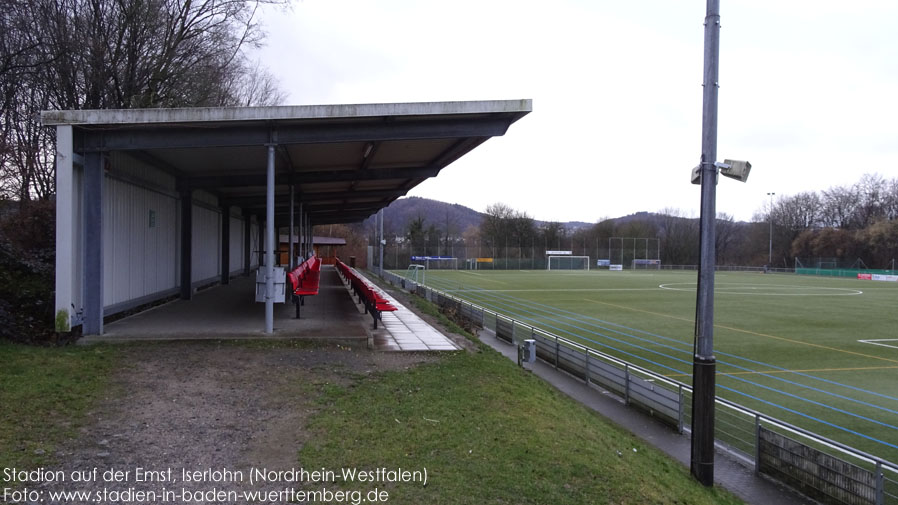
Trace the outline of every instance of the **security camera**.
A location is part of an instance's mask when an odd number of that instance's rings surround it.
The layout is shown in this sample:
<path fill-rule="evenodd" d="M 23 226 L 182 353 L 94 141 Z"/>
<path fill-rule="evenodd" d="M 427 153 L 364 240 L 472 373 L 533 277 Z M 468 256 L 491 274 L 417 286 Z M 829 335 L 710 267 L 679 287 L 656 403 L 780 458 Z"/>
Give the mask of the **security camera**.
<path fill-rule="evenodd" d="M 751 169 L 751 165 L 748 161 L 732 160 L 727 159 L 722 163 L 714 163 L 720 170 L 720 174 L 725 176 L 742 182 L 746 182 Z"/>

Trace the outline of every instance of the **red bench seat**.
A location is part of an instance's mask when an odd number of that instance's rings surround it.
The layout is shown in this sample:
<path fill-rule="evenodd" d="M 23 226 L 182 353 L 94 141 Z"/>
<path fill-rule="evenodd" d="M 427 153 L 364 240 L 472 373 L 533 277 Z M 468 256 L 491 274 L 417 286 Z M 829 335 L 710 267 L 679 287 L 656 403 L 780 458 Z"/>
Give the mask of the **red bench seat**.
<path fill-rule="evenodd" d="M 336 263 L 338 272 L 345 281 L 349 283 L 354 294 L 359 298 L 359 302 L 364 304 L 365 309 L 365 313 L 371 313 L 373 320 L 373 327 L 377 330 L 377 324 L 381 317 L 381 312 L 398 311 L 398 307 L 395 306 L 381 294 L 379 290 L 361 277 L 351 268 L 337 258 Z"/>
<path fill-rule="evenodd" d="M 296 318 L 300 319 L 300 306 L 304 304 L 304 297 L 317 295 L 319 291 L 320 271 L 320 267 L 321 261 L 317 256 L 312 256 L 286 275 L 290 284 L 293 300 L 296 306 Z"/>

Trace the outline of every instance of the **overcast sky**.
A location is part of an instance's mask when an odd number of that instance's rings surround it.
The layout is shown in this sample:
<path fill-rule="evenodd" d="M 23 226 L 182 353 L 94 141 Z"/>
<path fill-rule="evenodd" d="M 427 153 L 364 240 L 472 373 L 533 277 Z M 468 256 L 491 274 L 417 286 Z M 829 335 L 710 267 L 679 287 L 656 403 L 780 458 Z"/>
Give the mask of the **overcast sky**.
<path fill-rule="evenodd" d="M 374 103 L 532 98 L 534 111 L 511 126 L 504 137 L 493 138 L 409 193 L 483 210 L 491 203 L 503 202 L 540 220 L 592 222 L 637 212 L 673 208 L 698 217 L 700 187 L 689 184 L 689 174 L 700 158 L 704 2 L 700 0 L 468 1 L 300 0 L 287 10 L 268 9 L 261 16 L 269 41 L 258 54 L 289 95 L 288 104 Z M 721 178 L 716 209 L 747 221 L 763 206 L 769 192 L 784 195 L 851 184 L 868 172 L 898 178 L 898 2 L 891 0 L 721 0 L 721 53 L 718 158 L 748 159 L 754 167 L 747 183 Z"/>

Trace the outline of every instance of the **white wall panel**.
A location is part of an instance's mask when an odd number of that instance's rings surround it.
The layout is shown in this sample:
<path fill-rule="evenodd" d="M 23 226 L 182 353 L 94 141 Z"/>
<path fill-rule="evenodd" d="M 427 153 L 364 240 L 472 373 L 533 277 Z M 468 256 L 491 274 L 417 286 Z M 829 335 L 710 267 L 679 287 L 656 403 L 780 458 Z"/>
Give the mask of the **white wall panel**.
<path fill-rule="evenodd" d="M 125 303 L 177 287 L 176 268 L 178 254 L 177 246 L 176 198 L 111 177 L 105 177 L 103 229 L 104 263 L 104 307 Z"/>
<path fill-rule="evenodd" d="M 191 276 L 193 282 L 204 281 L 220 275 L 221 256 L 220 237 L 220 213 L 216 210 L 212 210 L 206 206 L 199 205 L 195 202 L 192 209 Z"/>

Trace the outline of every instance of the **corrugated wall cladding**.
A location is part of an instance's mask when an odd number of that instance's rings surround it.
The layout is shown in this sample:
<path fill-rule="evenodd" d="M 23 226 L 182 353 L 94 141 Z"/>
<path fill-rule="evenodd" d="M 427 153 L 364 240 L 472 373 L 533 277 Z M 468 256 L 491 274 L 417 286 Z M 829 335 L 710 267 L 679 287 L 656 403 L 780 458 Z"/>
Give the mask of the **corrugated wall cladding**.
<path fill-rule="evenodd" d="M 192 218 L 191 266 L 192 282 L 209 280 L 220 275 L 221 256 L 220 239 L 220 213 L 194 203 L 192 210 Z"/>
<path fill-rule="evenodd" d="M 244 220 L 230 215 L 230 229 L 229 233 L 230 238 L 229 251 L 229 272 L 243 269 L 244 264 Z"/>
<path fill-rule="evenodd" d="M 104 257 L 104 306 L 111 306 L 177 287 L 177 200 L 172 197 L 107 176 L 105 181 L 103 235 Z"/>
<path fill-rule="evenodd" d="M 148 186 L 155 186 L 161 189 L 173 192 L 176 191 L 176 178 L 132 157 L 127 152 L 114 151 L 109 154 L 114 172 L 128 178 L 143 182 Z"/>

